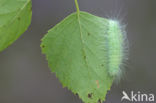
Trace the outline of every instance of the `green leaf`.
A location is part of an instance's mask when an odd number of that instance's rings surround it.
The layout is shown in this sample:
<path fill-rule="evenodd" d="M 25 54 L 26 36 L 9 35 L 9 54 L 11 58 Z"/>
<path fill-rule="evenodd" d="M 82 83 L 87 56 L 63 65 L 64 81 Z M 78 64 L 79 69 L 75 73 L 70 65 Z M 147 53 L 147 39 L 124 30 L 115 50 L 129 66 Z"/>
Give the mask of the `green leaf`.
<path fill-rule="evenodd" d="M 18 38 L 19 38 L 20 35 L 26 31 L 31 22 L 32 11 L 31 8 L 31 0 L 0 0 L 0 51 L 4 50 L 7 47 L 11 44 Z"/>
<path fill-rule="evenodd" d="M 74 13 L 69 16 L 62 21 L 49 31 L 47 35 L 42 39 L 42 43 L 41 45 L 43 54 L 46 54 L 49 66 L 53 72 L 55 72 L 57 76 L 63 85 L 72 91 L 73 93 L 78 94 L 81 99 L 86 103 L 100 103 L 105 100 L 105 97 L 108 90 L 110 90 L 113 81 L 119 71 L 120 66 L 122 59 L 122 54 L 123 56 L 122 49 L 123 39 L 118 22 L 95 16 L 85 12 L 79 12 L 78 14 Z"/>

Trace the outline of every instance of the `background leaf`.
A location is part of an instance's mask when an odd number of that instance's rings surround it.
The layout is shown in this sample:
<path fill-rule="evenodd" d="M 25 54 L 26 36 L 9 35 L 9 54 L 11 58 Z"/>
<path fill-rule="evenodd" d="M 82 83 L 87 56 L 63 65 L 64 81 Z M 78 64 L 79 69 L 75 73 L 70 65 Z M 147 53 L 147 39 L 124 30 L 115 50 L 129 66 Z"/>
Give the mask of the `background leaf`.
<path fill-rule="evenodd" d="M 32 3 L 31 5 L 31 0 L 0 0 L 0 51 L 1 51 L 7 47 L 15 41 L 20 35 L 26 31 L 31 22 L 32 11 L 31 7 Z"/>
<path fill-rule="evenodd" d="M 50 67 L 62 83 L 64 87 L 68 87 L 73 93 L 78 94 L 81 99 L 86 103 L 100 103 L 105 100 L 105 97 L 108 90 L 110 90 L 113 80 L 115 76 L 114 73 L 114 69 L 119 72 L 119 66 L 121 62 L 120 60 L 122 55 L 122 50 L 121 46 L 122 42 L 122 38 L 118 23 L 114 21 L 95 16 L 85 12 L 80 12 L 80 14 L 74 13 L 69 16 L 64 20 L 49 31 L 47 35 L 42 39 L 42 43 L 41 45 L 43 53 L 46 54 L 47 59 Z M 113 70 L 112 74 L 109 72 Z M 114 65 L 115 66 L 109 66 Z"/>

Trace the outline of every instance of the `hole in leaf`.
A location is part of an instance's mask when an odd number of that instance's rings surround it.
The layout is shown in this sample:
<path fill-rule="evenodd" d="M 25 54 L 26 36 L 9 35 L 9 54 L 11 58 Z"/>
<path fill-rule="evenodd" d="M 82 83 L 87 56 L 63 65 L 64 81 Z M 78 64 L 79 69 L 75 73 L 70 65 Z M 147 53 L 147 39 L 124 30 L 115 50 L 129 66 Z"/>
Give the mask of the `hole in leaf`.
<path fill-rule="evenodd" d="M 88 96 L 88 98 L 92 98 L 92 93 L 89 93 Z"/>
<path fill-rule="evenodd" d="M 20 17 L 17 18 L 20 22 L 21 18 Z"/>
<path fill-rule="evenodd" d="M 84 59 L 86 59 L 86 56 L 84 56 Z"/>
<path fill-rule="evenodd" d="M 45 45 L 40 46 L 43 48 L 45 48 Z"/>
<path fill-rule="evenodd" d="M 32 7 L 31 6 L 30 11 L 32 11 Z"/>
<path fill-rule="evenodd" d="M 98 101 L 98 103 L 102 103 L 100 98 Z"/>

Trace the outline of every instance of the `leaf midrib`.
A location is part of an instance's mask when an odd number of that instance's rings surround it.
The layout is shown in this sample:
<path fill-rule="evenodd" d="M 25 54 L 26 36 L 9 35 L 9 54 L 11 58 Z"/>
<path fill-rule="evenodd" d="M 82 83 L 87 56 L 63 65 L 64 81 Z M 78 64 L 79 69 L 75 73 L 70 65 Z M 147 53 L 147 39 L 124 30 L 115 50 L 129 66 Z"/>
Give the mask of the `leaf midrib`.
<path fill-rule="evenodd" d="M 80 37 L 82 45 L 82 49 L 83 55 L 81 56 L 86 56 L 86 58 L 81 57 L 84 59 L 86 66 L 88 70 L 88 74 L 90 78 L 91 76 L 91 75 L 89 71 L 89 67 L 88 63 L 86 59 L 87 58 L 86 53 L 84 47 L 85 44 L 83 38 L 82 29 L 80 21 L 80 12 L 77 12 L 77 16 L 79 27 L 80 33 Z"/>
<path fill-rule="evenodd" d="M 83 56 L 86 56 L 86 54 L 84 47 L 85 49 L 84 45 L 86 45 L 84 42 L 83 37 L 81 24 L 80 21 L 81 23 L 80 18 L 80 12 L 82 11 L 78 12 L 77 13 L 78 22 L 80 31 L 80 37 L 82 45 L 82 50 L 84 54 Z M 84 58 L 86 66 L 87 66 L 89 76 L 91 77 L 91 76 L 88 63 L 86 59 Z M 90 69 L 93 70 L 98 77 L 102 80 L 104 80 L 102 78 L 98 76 L 94 70 L 95 69 Z M 92 54 L 96 55 L 94 53 Z M 95 57 L 96 57 L 97 56 L 95 56 Z M 86 57 L 86 58 L 87 58 L 88 57 Z M 98 59 L 98 58 L 97 57 L 97 59 Z M 91 66 L 91 68 L 92 68 L 92 67 Z"/>

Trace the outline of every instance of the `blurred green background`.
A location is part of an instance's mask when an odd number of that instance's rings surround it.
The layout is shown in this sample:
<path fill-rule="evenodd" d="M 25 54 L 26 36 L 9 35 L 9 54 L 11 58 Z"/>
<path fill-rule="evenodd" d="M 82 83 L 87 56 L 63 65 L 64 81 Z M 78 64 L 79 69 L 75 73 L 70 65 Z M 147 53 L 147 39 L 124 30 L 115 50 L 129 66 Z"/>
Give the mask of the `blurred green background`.
<path fill-rule="evenodd" d="M 74 0 L 32 0 L 33 6 L 33 12 L 32 23 L 27 31 L 12 45 L 2 52 L 0 54 L 0 103 L 83 103 L 80 99 L 65 88 L 62 88 L 62 86 L 56 77 L 54 73 L 51 73 L 44 55 L 41 52 L 40 45 L 41 39 L 47 31 L 71 13 L 75 11 Z M 107 94 L 106 103 L 121 103 L 122 91 L 124 90 L 128 93 L 133 90 L 134 92 L 141 91 L 141 93 L 152 93 L 156 94 L 156 0 L 79 0 L 80 10 L 86 11 L 98 16 L 110 18 L 116 18 L 122 21 L 126 25 L 127 25 L 126 29 L 129 42 L 129 59 L 125 65 L 125 74 L 119 84 L 114 83 L 111 89 Z"/>

